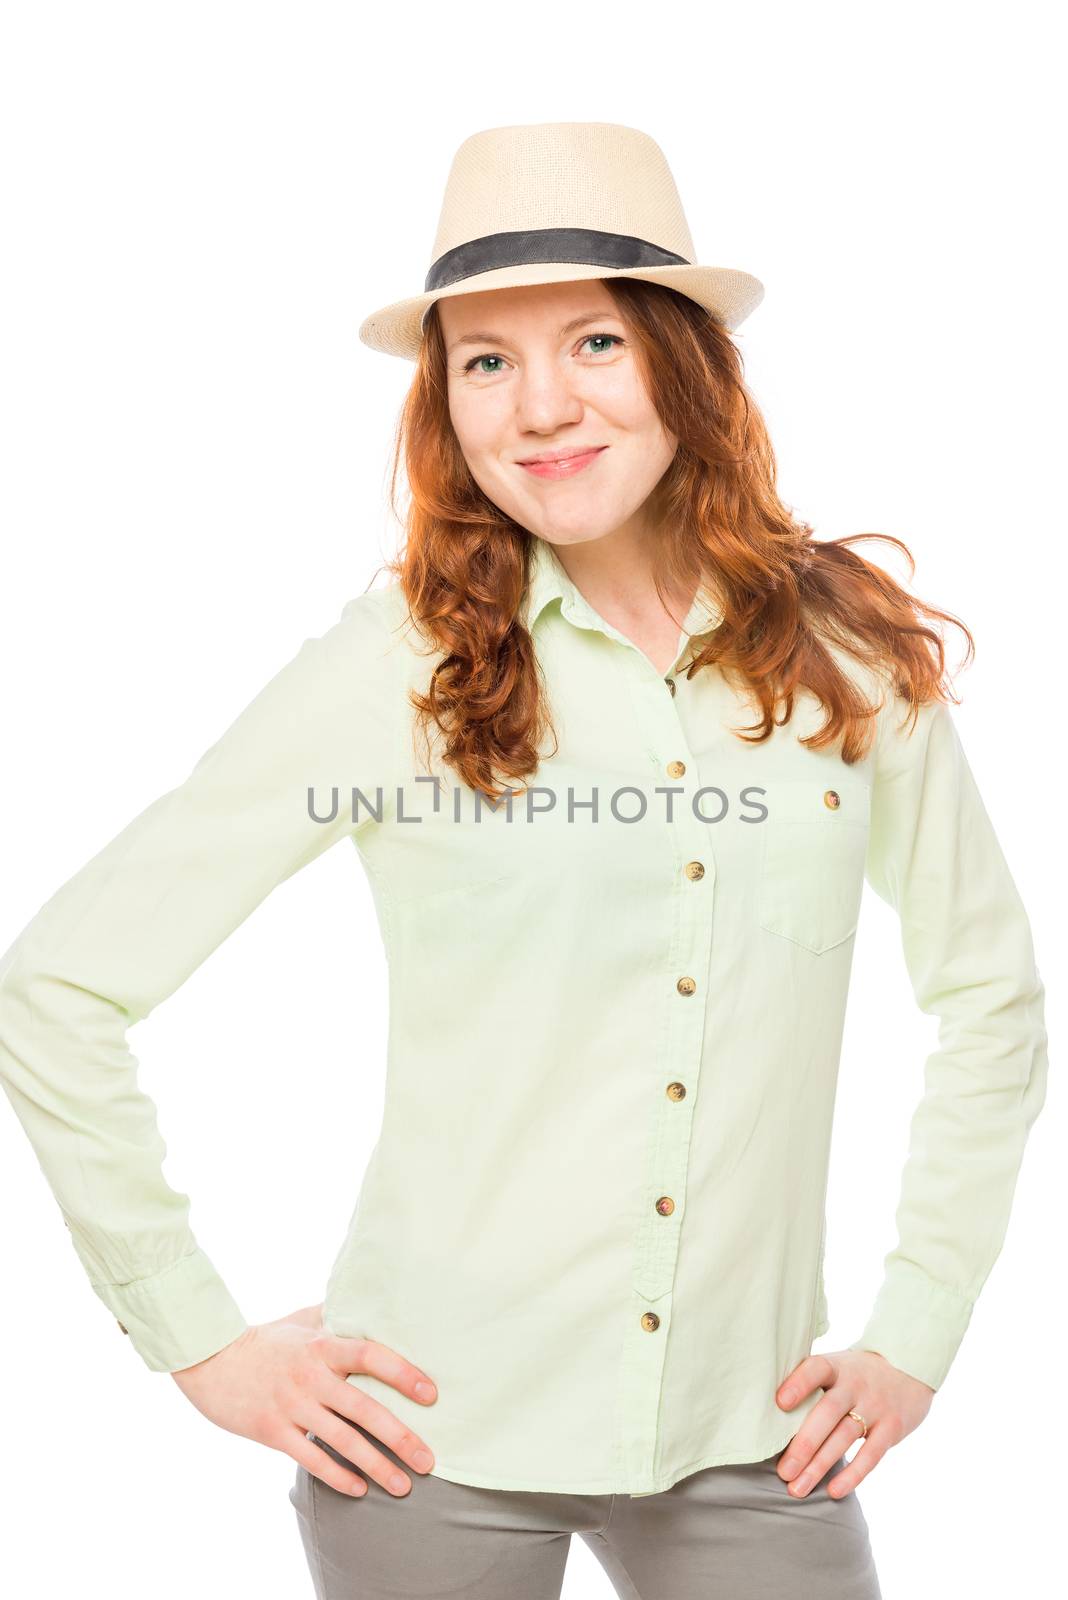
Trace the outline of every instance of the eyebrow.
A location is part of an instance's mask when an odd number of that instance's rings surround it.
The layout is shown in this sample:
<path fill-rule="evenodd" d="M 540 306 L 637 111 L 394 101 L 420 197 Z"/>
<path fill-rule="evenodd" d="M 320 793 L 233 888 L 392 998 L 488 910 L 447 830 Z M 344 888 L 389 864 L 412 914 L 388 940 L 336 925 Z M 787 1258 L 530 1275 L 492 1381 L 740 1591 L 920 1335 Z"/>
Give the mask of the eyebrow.
<path fill-rule="evenodd" d="M 558 330 L 558 336 L 562 338 L 579 327 L 590 323 L 610 320 L 623 321 L 617 313 L 611 311 L 595 310 L 588 313 L 584 313 L 570 320 Z M 493 332 L 469 332 L 458 338 L 448 349 L 449 354 L 464 344 L 504 344 L 508 342 L 506 336 Z"/>

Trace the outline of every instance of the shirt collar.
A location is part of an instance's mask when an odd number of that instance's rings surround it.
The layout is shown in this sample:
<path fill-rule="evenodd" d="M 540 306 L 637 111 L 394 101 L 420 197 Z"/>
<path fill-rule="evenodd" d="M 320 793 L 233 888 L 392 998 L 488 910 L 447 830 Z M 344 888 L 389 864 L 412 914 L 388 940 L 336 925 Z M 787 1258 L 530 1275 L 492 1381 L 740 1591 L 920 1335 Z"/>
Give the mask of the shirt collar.
<path fill-rule="evenodd" d="M 530 535 L 533 542 L 528 586 L 525 601 L 524 622 L 529 631 L 552 600 L 561 599 L 564 616 L 604 629 L 608 625 L 592 608 L 574 584 L 556 555 L 550 542 L 535 535 Z M 723 620 L 723 611 L 710 590 L 702 583 L 683 622 L 682 629 L 687 638 L 714 629 Z"/>

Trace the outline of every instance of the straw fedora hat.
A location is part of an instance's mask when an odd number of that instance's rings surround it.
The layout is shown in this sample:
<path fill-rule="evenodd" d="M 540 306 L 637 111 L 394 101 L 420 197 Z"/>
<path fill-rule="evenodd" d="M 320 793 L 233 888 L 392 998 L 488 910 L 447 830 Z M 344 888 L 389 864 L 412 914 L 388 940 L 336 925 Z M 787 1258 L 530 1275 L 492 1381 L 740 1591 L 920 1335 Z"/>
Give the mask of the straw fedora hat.
<path fill-rule="evenodd" d="M 664 284 L 697 301 L 732 331 L 760 303 L 765 289 L 759 280 L 745 271 L 699 264 L 672 172 L 658 144 L 645 132 L 620 124 L 563 122 L 507 126 L 478 131 L 463 141 L 453 156 L 423 292 L 387 305 L 366 317 L 358 329 L 360 341 L 374 349 L 414 361 L 419 354 L 426 312 L 436 300 L 454 295 L 522 285 L 623 276 Z"/>

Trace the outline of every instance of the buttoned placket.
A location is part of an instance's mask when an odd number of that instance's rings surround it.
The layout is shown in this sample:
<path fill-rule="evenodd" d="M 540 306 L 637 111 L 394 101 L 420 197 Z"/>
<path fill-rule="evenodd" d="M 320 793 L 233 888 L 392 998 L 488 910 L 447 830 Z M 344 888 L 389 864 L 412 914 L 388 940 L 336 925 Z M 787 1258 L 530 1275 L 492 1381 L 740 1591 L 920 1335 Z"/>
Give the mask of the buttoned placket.
<path fill-rule="evenodd" d="M 622 1338 L 614 1447 L 616 1469 L 625 1482 L 654 1482 L 660 1472 L 658 1418 L 672 1312 L 673 1289 L 681 1234 L 686 1214 L 686 1184 L 709 998 L 706 989 L 711 960 L 712 907 L 716 876 L 707 823 L 694 811 L 693 797 L 700 784 L 697 764 L 684 734 L 674 675 L 688 635 L 683 631 L 672 672 L 663 677 L 635 644 L 580 600 L 568 599 L 562 613 L 577 626 L 601 631 L 627 648 L 620 658 L 654 778 L 651 789 L 666 788 L 676 792 L 650 797 L 663 802 L 652 824 L 668 828 L 673 846 L 673 879 L 664 885 L 675 906 L 669 950 L 650 952 L 650 960 L 663 959 L 663 992 L 658 1055 L 642 1067 L 647 1079 L 648 1129 L 644 1170 L 639 1176 L 642 1197 L 633 1245 L 629 1306 Z M 634 1498 L 657 1492 L 650 1489 L 631 1493 Z"/>

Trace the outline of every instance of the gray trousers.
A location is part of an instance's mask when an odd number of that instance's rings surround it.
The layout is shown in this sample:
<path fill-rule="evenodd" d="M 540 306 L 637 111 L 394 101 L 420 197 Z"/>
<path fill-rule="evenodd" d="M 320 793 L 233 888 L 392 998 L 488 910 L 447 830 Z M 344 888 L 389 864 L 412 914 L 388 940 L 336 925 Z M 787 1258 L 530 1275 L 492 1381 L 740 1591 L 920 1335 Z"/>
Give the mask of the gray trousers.
<path fill-rule="evenodd" d="M 412 1490 L 399 1498 L 369 1478 L 366 1494 L 357 1498 L 334 1489 L 300 1466 L 290 1492 L 318 1600 L 559 1600 L 571 1536 L 577 1533 L 595 1554 L 621 1600 L 788 1600 L 803 1591 L 818 1600 L 882 1600 L 865 1521 L 855 1490 L 837 1502 L 825 1492 L 831 1477 L 846 1463 L 843 1456 L 805 1498 L 793 1497 L 775 1469 L 782 1452 L 759 1462 L 716 1466 L 693 1473 L 663 1492 L 633 1499 L 626 1495 L 519 1491 L 474 1487 L 411 1471 L 376 1437 L 364 1436 L 409 1474 Z M 308 1437 L 340 1463 L 354 1465 L 312 1434 Z"/>

